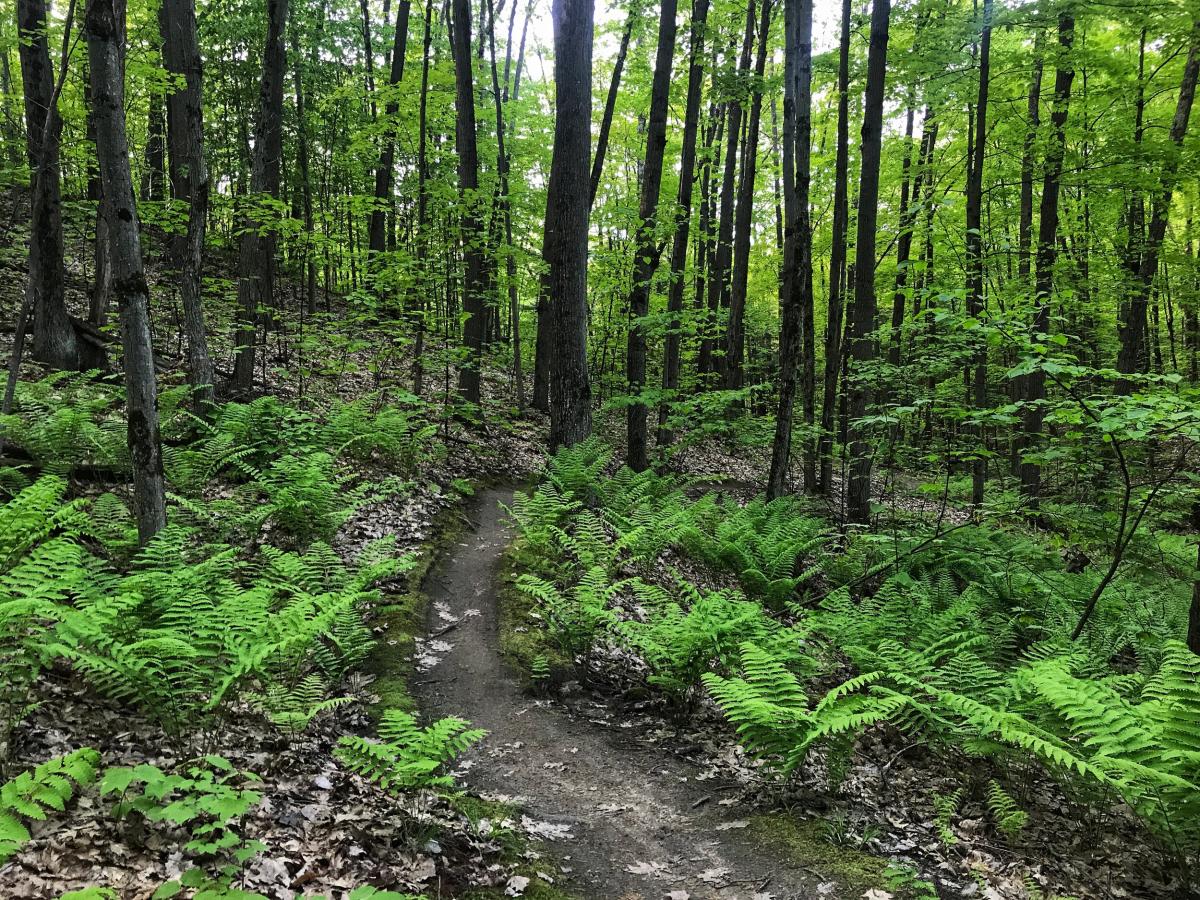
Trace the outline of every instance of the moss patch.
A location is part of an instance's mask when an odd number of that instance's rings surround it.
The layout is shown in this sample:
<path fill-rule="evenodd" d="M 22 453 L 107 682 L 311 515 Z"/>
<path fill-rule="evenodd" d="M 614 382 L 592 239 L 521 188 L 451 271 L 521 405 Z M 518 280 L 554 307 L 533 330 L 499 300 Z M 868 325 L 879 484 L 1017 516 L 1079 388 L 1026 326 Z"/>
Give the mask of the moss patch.
<path fill-rule="evenodd" d="M 442 510 L 434 520 L 430 537 L 414 552 L 415 564 L 406 572 L 403 590 L 385 595 L 383 604 L 376 608 L 374 624 L 382 627 L 383 631 L 361 668 L 375 677 L 370 690 L 380 698 L 367 710 L 376 721 L 386 709 L 397 708 L 410 711 L 416 710 L 416 703 L 409 690 L 408 683 L 414 671 L 412 660 L 416 636 L 424 633 L 427 613 L 427 600 L 422 591 L 423 581 L 449 545 L 459 539 L 468 524 L 459 501 Z"/>
<path fill-rule="evenodd" d="M 541 660 L 548 676 L 545 680 L 550 684 L 561 684 L 575 677 L 574 665 L 551 638 L 547 629 L 536 627 L 537 620 L 530 615 L 537 607 L 536 601 L 516 588 L 515 582 L 519 574 L 526 568 L 521 560 L 520 538 L 505 553 L 501 559 L 497 598 L 499 621 L 499 642 L 501 655 L 532 682 L 536 661 Z"/>
<path fill-rule="evenodd" d="M 836 896 L 858 898 L 873 887 L 893 891 L 895 897 L 913 900 L 921 895 L 908 888 L 889 887 L 889 869 L 893 868 L 889 860 L 854 848 L 835 845 L 824 838 L 820 820 L 800 820 L 784 813 L 763 814 L 751 818 L 748 833 L 754 840 L 779 849 L 783 855 L 792 859 L 799 865 L 824 879 L 837 882 L 841 889 Z"/>

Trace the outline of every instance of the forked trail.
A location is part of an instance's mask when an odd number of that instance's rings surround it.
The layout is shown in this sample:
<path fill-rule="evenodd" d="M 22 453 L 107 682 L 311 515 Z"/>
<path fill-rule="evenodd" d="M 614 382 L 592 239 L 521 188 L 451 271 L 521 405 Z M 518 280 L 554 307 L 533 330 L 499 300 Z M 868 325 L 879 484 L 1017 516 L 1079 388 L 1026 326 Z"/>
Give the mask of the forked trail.
<path fill-rule="evenodd" d="M 428 715 L 461 715 L 490 734 L 468 757 L 467 787 L 485 797 L 512 800 L 549 835 L 561 835 L 549 846 L 566 873 L 558 885 L 577 897 L 658 899 L 672 896 L 752 900 L 756 898 L 840 897 L 839 892 L 757 842 L 739 819 L 737 807 L 718 802 L 733 791 L 695 780 L 699 769 L 673 756 L 640 746 L 619 728 L 606 728 L 575 717 L 556 704 L 531 697 L 499 653 L 497 597 L 500 558 L 513 536 L 501 505 L 512 500 L 511 488 L 481 491 L 467 511 L 474 528 L 453 545 L 427 577 L 424 588 L 430 602 L 430 633 L 443 631 L 448 615 L 461 621 L 440 639 L 439 661 L 415 680 L 415 692 Z M 545 870 L 559 880 L 557 868 L 547 865 Z"/>

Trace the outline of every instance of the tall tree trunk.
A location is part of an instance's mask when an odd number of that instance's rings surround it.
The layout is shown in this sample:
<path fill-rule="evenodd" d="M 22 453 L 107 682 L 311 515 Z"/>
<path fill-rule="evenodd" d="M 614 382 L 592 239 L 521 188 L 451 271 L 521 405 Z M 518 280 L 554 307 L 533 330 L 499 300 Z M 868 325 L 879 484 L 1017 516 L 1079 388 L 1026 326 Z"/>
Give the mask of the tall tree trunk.
<path fill-rule="evenodd" d="M 646 347 L 645 318 L 648 314 L 651 284 L 661 250 L 656 246 L 657 214 L 666 142 L 666 124 L 676 33 L 676 0 L 661 0 L 659 33 L 653 78 L 649 119 L 646 132 L 646 152 L 639 208 L 639 224 L 636 237 L 632 287 L 629 298 L 629 324 L 627 338 L 627 373 L 628 391 L 635 399 L 640 396 L 646 385 Z M 635 471 L 642 471 L 648 467 L 648 406 L 636 399 L 627 407 L 627 464 Z"/>
<path fill-rule="evenodd" d="M 551 448 L 574 445 L 591 434 L 591 392 L 587 362 L 588 309 L 587 294 L 588 226 L 590 201 L 579 189 L 588 176 L 590 148 L 593 0 L 553 0 L 556 105 L 555 128 L 545 227 L 547 237 L 546 258 L 549 267 L 551 316 L 554 353 L 550 376 Z"/>
<path fill-rule="evenodd" d="M 107 326 L 111 287 L 111 262 L 109 255 L 108 224 L 103 201 L 102 186 L 98 165 L 89 160 L 88 173 L 88 200 L 96 203 L 94 254 L 94 273 L 89 305 L 89 322 L 98 329 Z M 91 105 L 90 90 L 85 89 L 84 96 L 87 119 L 87 136 L 90 143 L 96 143 L 95 120 Z M 85 79 L 90 83 L 90 72 Z"/>
<path fill-rule="evenodd" d="M 871 20 L 864 113 L 861 137 L 861 167 L 859 187 L 857 235 L 855 262 L 854 309 L 850 324 L 849 349 L 856 369 L 849 390 L 848 414 L 851 424 L 851 467 L 847 496 L 847 515 L 852 522 L 866 524 L 870 518 L 872 456 L 869 441 L 869 427 L 864 422 L 871 393 L 867 385 L 867 368 L 877 355 L 877 343 L 872 333 L 876 326 L 875 259 L 882 128 L 882 113 L 891 0 L 874 0 Z"/>
<path fill-rule="evenodd" d="M 723 371 L 725 387 L 733 391 L 744 386 L 745 332 L 744 318 L 747 295 L 758 143 L 761 123 L 762 99 L 762 84 L 769 41 L 772 0 L 762 0 L 758 45 L 754 72 L 755 80 L 738 192 L 732 277 Z"/>
<path fill-rule="evenodd" d="M 550 309 L 550 277 L 548 268 L 542 273 L 537 303 L 537 319 L 534 374 L 531 407 L 546 412 L 550 412 L 550 370 L 554 354 L 552 317 Z M 589 207 L 594 201 L 600 183 L 610 132 L 623 71 L 634 24 L 640 12 L 633 6 L 628 16 L 615 62 L 597 140 L 596 151 L 591 164 L 589 179 Z M 549 236 L 543 235 L 542 258 L 546 260 Z"/>
<path fill-rule="evenodd" d="M 1043 70 L 1042 47 L 1042 35 L 1040 31 L 1035 36 L 1033 71 L 1028 93 L 1027 108 L 1027 127 L 1021 161 L 1018 237 L 1018 273 L 1023 281 L 1031 275 L 1034 166 L 1034 154 L 1040 120 L 1040 95 Z"/>
<path fill-rule="evenodd" d="M 665 340 L 662 385 L 666 400 L 660 407 L 657 441 L 660 447 L 668 446 L 674 439 L 673 431 L 667 427 L 668 405 L 679 388 L 681 353 L 680 317 L 683 309 L 684 282 L 691 217 L 692 196 L 695 177 L 696 151 L 704 73 L 704 44 L 706 35 L 709 0 L 693 0 L 690 31 L 690 61 L 674 233 L 670 263 L 671 275 L 668 299 L 669 320 Z"/>
<path fill-rule="evenodd" d="M 1145 370 L 1146 354 L 1146 316 L 1148 303 L 1168 222 L 1180 151 L 1186 134 L 1200 70 L 1200 18 L 1193 25 L 1189 51 L 1170 131 L 1171 149 L 1160 170 L 1157 193 L 1153 199 L 1150 222 L 1138 261 L 1138 269 L 1127 308 L 1127 316 L 1120 328 L 1121 345 L 1116 367 L 1123 375 Z M 1115 387 L 1119 393 L 1130 393 L 1134 387 L 1129 379 L 1119 379 Z"/>
<path fill-rule="evenodd" d="M 708 290 L 708 316 L 705 322 L 700 353 L 700 370 L 703 375 L 724 369 L 723 364 L 714 359 L 716 320 L 718 309 L 729 305 L 729 284 L 728 277 L 733 249 L 735 187 L 736 183 L 738 144 L 742 128 L 742 103 L 740 97 L 726 101 L 727 113 L 725 156 L 720 197 L 716 244 L 709 267 Z M 739 63 L 738 74 L 749 73 L 755 26 L 756 0 L 750 0 L 747 10 L 745 33 Z"/>
<path fill-rule="evenodd" d="M 288 0 L 267 0 L 267 31 L 259 93 L 259 105 L 250 182 L 250 202 L 264 195 L 274 199 L 279 197 L 282 148 L 283 83 L 286 63 L 284 37 L 288 12 Z M 240 240 L 238 293 L 240 321 L 235 336 L 234 390 L 241 395 L 249 395 L 253 386 L 256 335 L 260 311 L 274 305 L 276 233 L 248 212 L 243 221 L 243 233 Z"/>
<path fill-rule="evenodd" d="M 144 273 L 126 134 L 121 50 L 125 12 L 125 0 L 89 0 L 86 16 L 87 42 L 96 126 L 97 150 L 105 201 L 110 206 L 109 231 L 113 269 L 113 294 L 119 308 L 124 359 L 129 448 L 133 471 L 135 516 L 140 542 L 144 544 L 166 525 L 165 494 L 158 420 L 156 387 L 150 329 L 148 289 Z"/>
<path fill-rule="evenodd" d="M 424 19 L 422 63 L 422 76 L 419 105 L 418 138 L 418 208 L 416 226 L 418 289 L 413 301 L 413 312 L 416 328 L 412 368 L 413 394 L 420 396 L 423 388 L 424 372 L 423 356 L 425 333 L 425 296 L 431 284 L 429 265 L 428 240 L 428 141 L 427 114 L 431 55 L 433 0 L 426 0 Z"/>
<path fill-rule="evenodd" d="M 514 388 L 518 412 L 524 412 L 524 396 L 521 351 L 519 306 L 509 187 L 510 161 L 505 142 L 506 129 L 512 124 L 506 122 L 504 111 L 507 89 L 507 61 L 505 84 L 502 93 L 499 80 L 494 34 L 494 22 L 495 16 L 493 0 L 488 0 L 489 20 L 492 26 L 489 30 L 492 88 L 497 126 L 497 167 L 499 176 L 498 195 L 497 199 L 504 229 L 506 277 L 509 297 L 509 314 L 513 348 L 513 360 L 512 364 Z M 517 0 L 513 0 L 513 10 L 515 15 Z M 518 70 L 517 80 L 518 88 L 520 75 Z"/>
<path fill-rule="evenodd" d="M 812 41 L 812 0 L 785 0 L 785 67 L 783 164 L 785 225 L 782 282 L 782 314 L 780 348 L 780 387 L 771 465 L 767 488 L 768 499 L 780 496 L 785 492 L 790 456 L 798 357 L 803 353 L 804 328 L 810 328 L 813 314 L 811 228 L 809 210 L 811 119 Z M 806 423 L 811 421 L 813 366 L 811 351 L 803 361 Z M 813 454 L 805 441 L 805 489 L 811 491 L 816 487 Z"/>
<path fill-rule="evenodd" d="M 589 182 L 590 187 L 589 204 L 594 204 L 602 173 L 624 66 L 636 18 L 642 14 L 640 9 L 636 4 L 631 7 L 616 58 L 600 126 Z"/>
<path fill-rule="evenodd" d="M 145 166 L 141 184 L 142 200 L 158 202 L 164 199 L 165 167 L 165 145 L 162 98 L 159 93 L 152 91 L 149 96 L 147 127 L 147 137 L 144 154 Z"/>
<path fill-rule="evenodd" d="M 1050 301 L 1053 288 L 1053 269 L 1057 257 L 1060 183 L 1065 151 L 1065 127 L 1068 116 L 1071 88 L 1075 73 L 1070 56 L 1074 38 L 1074 17 L 1068 10 L 1059 14 L 1058 29 L 1059 54 L 1056 65 L 1054 105 L 1051 117 L 1052 133 L 1045 158 L 1036 258 L 1035 305 L 1032 331 L 1035 340 L 1044 340 L 1050 329 Z M 1026 376 L 1024 393 L 1025 407 L 1023 414 L 1023 447 L 1026 452 L 1036 451 L 1040 442 L 1045 412 L 1041 402 L 1045 397 L 1045 372 L 1039 368 Z M 1023 457 L 1019 467 L 1020 491 L 1031 509 L 1037 509 L 1041 492 L 1041 464 Z"/>
<path fill-rule="evenodd" d="M 300 48 L 298 28 L 293 27 L 292 34 L 293 72 L 296 104 L 297 161 L 300 181 L 305 234 L 303 263 L 305 271 L 305 312 L 310 315 L 316 312 L 316 262 L 313 257 L 312 242 L 314 235 L 314 226 L 308 126 L 306 115 L 306 98 L 304 89 L 303 60 Z"/>
<path fill-rule="evenodd" d="M 846 243 L 848 219 L 849 46 L 850 38 L 851 0 L 843 0 L 839 51 L 837 132 L 835 154 L 835 174 L 829 284 L 821 417 L 818 439 L 818 455 L 820 463 L 819 490 L 827 496 L 832 488 L 834 418 L 836 410 L 838 376 L 842 366 L 843 297 L 846 285 Z"/>
<path fill-rule="evenodd" d="M 369 230 L 369 247 L 372 254 L 383 253 L 387 244 L 387 224 L 389 215 L 394 205 L 392 196 L 395 162 L 396 126 L 395 120 L 399 109 L 399 95 L 398 86 L 403 80 L 411 0 L 399 0 L 389 78 L 390 91 L 385 106 L 385 134 L 375 175 L 374 205 L 372 209 Z"/>
<path fill-rule="evenodd" d="M 471 51 L 471 32 L 470 0 L 453 0 L 454 21 L 452 25 L 455 74 L 456 143 L 460 201 L 463 206 L 460 221 L 465 267 L 463 298 L 463 342 L 468 356 L 459 369 L 458 389 L 464 400 L 475 405 L 481 401 L 481 368 L 485 321 L 485 294 L 486 290 L 483 246 L 484 236 L 476 207 L 479 173 L 478 153 Z"/>
<path fill-rule="evenodd" d="M 47 6 L 45 0 L 19 0 L 17 5 L 19 48 L 24 94 L 28 157 L 32 180 L 30 235 L 27 290 L 32 304 L 34 333 L 32 345 L 32 357 L 55 368 L 71 370 L 80 367 L 80 347 L 65 304 L 59 158 L 63 122 L 58 109 L 57 89 L 49 55 L 47 28 Z"/>
<path fill-rule="evenodd" d="M 990 55 L 993 0 L 983 0 L 978 91 L 975 109 L 974 138 L 966 188 L 966 308 L 969 316 L 979 320 L 984 310 L 984 270 L 982 224 L 982 198 L 990 72 Z M 968 364 L 969 382 L 973 387 L 969 402 L 978 412 L 987 406 L 987 343 L 976 335 L 972 369 Z M 982 505 L 984 494 L 985 458 L 980 451 L 972 461 L 972 505 L 977 508 Z M 974 429 L 976 441 L 983 443 L 984 435 L 981 428 Z"/>
<path fill-rule="evenodd" d="M 202 410 L 213 401 L 214 370 L 209 353 L 203 313 L 201 282 L 202 262 L 209 202 L 209 178 L 204 153 L 202 107 L 202 65 L 198 44 L 194 0 L 163 0 L 159 18 L 165 68 L 182 80 L 179 89 L 167 95 L 167 129 L 170 152 L 170 176 L 175 200 L 186 200 L 189 206 L 188 222 L 185 234 L 177 236 L 172 240 L 172 255 L 179 272 L 189 379 L 195 393 L 194 399 Z"/>

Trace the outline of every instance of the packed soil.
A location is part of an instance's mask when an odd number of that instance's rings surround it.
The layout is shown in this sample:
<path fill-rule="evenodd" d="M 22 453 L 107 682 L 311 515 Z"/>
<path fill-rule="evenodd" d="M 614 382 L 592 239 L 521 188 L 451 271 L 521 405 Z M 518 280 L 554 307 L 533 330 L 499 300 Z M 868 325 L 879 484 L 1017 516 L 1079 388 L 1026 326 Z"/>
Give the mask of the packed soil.
<path fill-rule="evenodd" d="M 545 839 L 557 866 L 538 863 L 564 891 L 586 898 L 743 898 L 796 898 L 848 896 L 815 872 L 754 840 L 733 794 L 696 778 L 700 770 L 681 759 L 631 742 L 628 732 L 586 720 L 554 701 L 533 696 L 500 653 L 498 600 L 501 558 L 513 536 L 502 506 L 512 501 L 512 488 L 483 490 L 467 508 L 472 529 L 450 548 L 425 579 L 424 590 L 430 602 L 429 635 L 412 689 L 429 716 L 460 715 L 489 734 L 465 759 L 464 786 L 484 798 L 518 805 L 526 831 Z"/>

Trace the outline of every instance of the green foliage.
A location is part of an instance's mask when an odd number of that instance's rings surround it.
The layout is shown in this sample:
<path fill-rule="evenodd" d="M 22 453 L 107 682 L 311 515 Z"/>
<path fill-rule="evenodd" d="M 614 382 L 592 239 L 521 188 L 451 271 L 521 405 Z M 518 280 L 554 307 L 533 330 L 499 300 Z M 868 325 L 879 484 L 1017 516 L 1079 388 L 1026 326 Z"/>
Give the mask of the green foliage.
<path fill-rule="evenodd" d="M 606 568 L 595 566 L 586 571 L 577 584 L 564 591 L 552 582 L 527 573 L 519 576 L 515 584 L 517 589 L 537 602 L 552 633 L 564 653 L 573 660 L 582 655 L 615 624 L 616 619 L 609 607 L 610 602 L 625 586 L 621 583 L 611 583 Z"/>
<path fill-rule="evenodd" d="M 186 871 L 177 882 L 169 882 L 158 889 L 156 897 L 173 897 L 181 888 L 189 888 L 208 896 L 234 896 L 226 893 L 244 865 L 266 848 L 261 842 L 246 839 L 241 832 L 241 819 L 262 800 L 261 793 L 249 787 L 262 782 L 255 774 L 237 771 L 225 758 L 210 755 L 175 772 L 168 772 L 147 763 L 134 767 L 113 767 L 106 772 L 100 784 L 101 795 L 116 798 L 114 813 L 119 819 L 136 819 L 182 832 L 187 838 L 182 848 L 186 854 L 204 863 Z"/>
<path fill-rule="evenodd" d="M 89 748 L 82 748 L 62 756 L 54 758 L 18 775 L 0 786 L 0 864 L 6 861 L 31 837 L 22 819 L 45 820 L 51 812 L 63 812 L 78 787 L 90 785 L 95 779 L 100 757 L 96 751 Z"/>
<path fill-rule="evenodd" d="M 1028 821 L 1028 815 L 1003 788 L 997 780 L 993 779 L 988 782 L 986 794 L 987 808 L 997 829 L 1011 842 L 1015 842 L 1020 836 Z"/>
<path fill-rule="evenodd" d="M 444 772 L 446 766 L 484 736 L 487 732 L 470 728 L 468 723 L 455 717 L 444 718 L 422 729 L 411 714 L 397 709 L 389 709 L 383 714 L 379 726 L 379 740 L 371 740 L 355 736 L 342 736 L 335 752 L 340 761 L 350 770 L 373 782 L 389 793 L 426 788 L 447 788 L 453 785 L 453 778 Z"/>
<path fill-rule="evenodd" d="M 769 503 L 759 498 L 742 507 L 710 494 L 691 506 L 687 521 L 677 541 L 686 552 L 716 569 L 731 572 L 739 578 L 746 593 L 778 610 L 794 598 L 798 588 L 820 570 L 812 562 L 814 555 L 824 550 L 829 538 L 828 525 L 820 519 L 803 515 L 797 500 L 782 497 Z"/>

